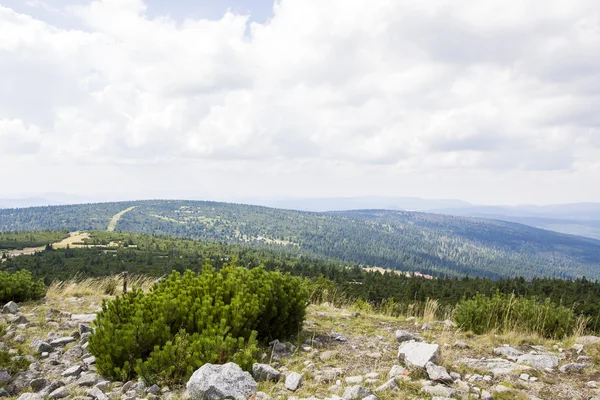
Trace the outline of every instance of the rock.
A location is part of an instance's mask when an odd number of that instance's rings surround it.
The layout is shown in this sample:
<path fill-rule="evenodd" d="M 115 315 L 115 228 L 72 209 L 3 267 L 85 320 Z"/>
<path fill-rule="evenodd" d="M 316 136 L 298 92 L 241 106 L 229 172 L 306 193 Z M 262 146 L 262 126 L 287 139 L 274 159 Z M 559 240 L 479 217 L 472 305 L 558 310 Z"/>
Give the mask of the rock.
<path fill-rule="evenodd" d="M 55 348 L 57 347 L 61 347 L 65 346 L 70 343 L 75 342 L 75 338 L 71 336 L 66 336 L 68 337 L 63 337 L 55 339 L 50 342 L 50 345 Z"/>
<path fill-rule="evenodd" d="M 50 385 L 50 380 L 45 378 L 39 378 L 32 380 L 30 383 L 31 388 L 35 391 L 33 392 L 38 392 Z"/>
<path fill-rule="evenodd" d="M 161 390 L 161 389 L 158 385 L 154 384 L 149 388 L 145 391 L 148 393 L 154 394 L 160 392 Z"/>
<path fill-rule="evenodd" d="M 467 349 L 469 347 L 466 342 L 459 340 L 457 340 L 453 345 L 453 347 L 460 349 Z"/>
<path fill-rule="evenodd" d="M 395 390 L 399 387 L 396 381 L 396 379 L 392 378 L 380 386 L 375 389 L 375 392 L 378 392 L 390 390 Z"/>
<path fill-rule="evenodd" d="M 425 393 L 431 396 L 452 397 L 456 394 L 456 390 L 445 386 L 443 385 L 436 385 L 434 386 L 426 386 L 421 389 L 421 392 Z"/>
<path fill-rule="evenodd" d="M 373 372 L 372 373 L 368 373 L 364 376 L 368 379 L 379 379 L 380 375 L 379 373 Z"/>
<path fill-rule="evenodd" d="M 15 314 L 19 312 L 19 308 L 18 304 L 13 301 L 10 301 L 4 305 L 2 309 L 2 313 L 5 314 Z"/>
<path fill-rule="evenodd" d="M 74 376 L 78 376 L 82 371 L 82 367 L 79 365 L 75 365 L 65 370 L 61 375 L 64 377 Z"/>
<path fill-rule="evenodd" d="M 368 388 L 359 385 L 355 385 L 346 388 L 342 396 L 343 400 L 360 400 L 372 395 L 372 391 Z"/>
<path fill-rule="evenodd" d="M 450 372 L 450 374 L 449 374 L 454 381 L 459 380 L 463 379 L 462 378 L 460 374 L 455 372 Z"/>
<path fill-rule="evenodd" d="M 497 376 L 505 375 L 528 369 L 528 367 L 522 366 L 510 361 L 501 358 L 489 359 L 476 359 L 464 358 L 457 361 L 458 364 L 463 364 L 472 369 L 479 370 L 483 370 L 491 373 L 492 375 Z"/>
<path fill-rule="evenodd" d="M 79 323 L 78 326 L 78 331 L 80 335 L 80 337 L 85 333 L 91 333 L 92 331 L 91 327 L 88 325 L 81 323 Z"/>
<path fill-rule="evenodd" d="M 36 338 L 32 342 L 30 346 L 39 354 L 41 354 L 45 352 L 49 352 L 48 353 L 53 351 L 53 347 L 48 343 L 40 339 Z"/>
<path fill-rule="evenodd" d="M 52 381 L 48 386 L 38 393 L 43 397 L 46 397 L 51 393 L 57 389 L 64 386 L 64 382 L 60 381 Z"/>
<path fill-rule="evenodd" d="M 85 387 L 91 387 L 97 384 L 101 379 L 97 374 L 93 373 L 87 373 L 82 375 L 81 375 L 77 381 L 75 383 L 76 386 Z"/>
<path fill-rule="evenodd" d="M 493 395 L 489 392 L 485 390 L 482 390 L 480 397 L 481 400 L 491 400 L 493 399 Z"/>
<path fill-rule="evenodd" d="M 108 388 L 110 385 L 110 381 L 102 381 L 100 382 L 99 382 L 93 387 L 97 388 L 103 392 L 105 392 Z"/>
<path fill-rule="evenodd" d="M 194 372 L 187 384 L 187 393 L 192 400 L 213 400 L 225 398 L 236 399 L 247 399 L 255 394 L 257 390 L 257 383 L 252 377 L 250 373 L 244 371 L 235 363 L 230 362 L 223 365 L 206 364 Z"/>
<path fill-rule="evenodd" d="M 277 381 L 281 378 L 281 373 L 274 368 L 267 364 L 263 364 L 255 363 L 252 368 L 252 375 L 257 382 L 270 380 L 273 381 Z"/>
<path fill-rule="evenodd" d="M 364 379 L 363 376 L 351 376 L 345 378 L 345 382 L 348 384 L 357 384 L 362 383 L 363 379 Z"/>
<path fill-rule="evenodd" d="M 431 362 L 428 362 L 425 366 L 428 375 L 431 380 L 436 382 L 449 383 L 453 381 L 452 377 L 448 373 L 446 369 L 442 366 L 438 366 Z"/>
<path fill-rule="evenodd" d="M 405 342 L 400 345 L 398 353 L 398 357 L 403 364 L 410 368 L 425 368 L 425 365 L 429 362 L 437 363 L 439 356 L 439 345 L 433 344 L 421 343 L 412 341 L 410 342 Z"/>
<path fill-rule="evenodd" d="M 69 396 L 69 392 L 67 388 L 65 387 L 62 387 L 58 388 L 49 394 L 48 397 L 52 399 L 60 399 Z"/>
<path fill-rule="evenodd" d="M 395 334 L 397 342 L 401 343 L 413 340 L 414 341 L 421 341 L 423 340 L 419 337 L 407 331 L 401 330 L 396 330 Z"/>
<path fill-rule="evenodd" d="M 40 395 L 36 393 L 23 393 L 25 394 L 20 395 L 17 400 L 43 400 L 43 397 Z"/>
<path fill-rule="evenodd" d="M 530 377 L 529 374 L 523 373 L 524 374 L 520 374 L 519 379 L 520 379 L 524 381 L 528 381 Z"/>
<path fill-rule="evenodd" d="M 96 400 L 107 400 L 109 399 L 99 388 L 95 387 L 91 389 L 89 389 L 85 392 L 91 397 Z"/>
<path fill-rule="evenodd" d="M 323 361 L 328 361 L 337 357 L 338 353 L 337 351 L 323 351 L 319 356 L 320 360 Z"/>
<path fill-rule="evenodd" d="M 29 323 L 29 322 L 25 316 L 21 315 L 17 315 L 9 314 L 8 319 L 8 321 L 12 324 L 17 324 L 17 325 L 21 324 L 25 324 Z"/>
<path fill-rule="evenodd" d="M 375 395 L 371 394 L 373 395 L 370 395 L 366 397 L 365 397 L 361 400 L 378 400 L 378 399 Z"/>
<path fill-rule="evenodd" d="M 523 355 L 523 352 L 519 350 L 513 348 L 509 346 L 504 346 L 493 349 L 494 354 L 503 356 L 514 361 L 520 356 Z"/>
<path fill-rule="evenodd" d="M 591 364 L 583 363 L 569 363 L 559 368 L 559 371 L 563 373 L 580 372 L 581 372 L 586 368 L 591 366 Z"/>
<path fill-rule="evenodd" d="M 584 385 L 588 388 L 592 388 L 594 389 L 598 388 L 598 383 L 595 381 L 589 381 Z"/>
<path fill-rule="evenodd" d="M 591 345 L 600 343 L 600 337 L 596 336 L 582 336 L 577 339 L 577 343 L 584 345 Z"/>
<path fill-rule="evenodd" d="M 89 323 L 93 322 L 96 318 L 96 314 L 72 314 L 70 317 L 72 320 L 83 323 Z"/>
<path fill-rule="evenodd" d="M 93 356 L 91 356 L 83 359 L 83 362 L 88 366 L 95 364 L 96 360 L 97 359 Z"/>
<path fill-rule="evenodd" d="M 5 370 L 0 370 L 0 385 L 4 385 L 8 383 L 12 380 L 12 378 L 9 373 Z"/>
<path fill-rule="evenodd" d="M 302 383 L 303 376 L 300 374 L 295 372 L 291 372 L 286 376 L 285 383 L 285 388 L 291 391 L 295 391 L 299 388 Z"/>
<path fill-rule="evenodd" d="M 404 367 L 397 365 L 393 365 L 388 374 L 388 378 L 395 378 L 395 377 L 408 374 L 408 372 Z"/>
<path fill-rule="evenodd" d="M 11 397 L 9 393 L 3 388 L 0 387 L 0 398 L 4 398 Z"/>
<path fill-rule="evenodd" d="M 332 332 L 330 336 L 331 336 L 332 339 L 341 342 L 346 342 L 347 340 L 348 339 L 344 336 L 338 333 L 334 332 Z"/>
<path fill-rule="evenodd" d="M 552 355 L 540 354 L 525 354 L 517 357 L 517 363 L 529 365 L 535 368 L 554 368 L 558 366 L 559 362 L 558 357 Z"/>

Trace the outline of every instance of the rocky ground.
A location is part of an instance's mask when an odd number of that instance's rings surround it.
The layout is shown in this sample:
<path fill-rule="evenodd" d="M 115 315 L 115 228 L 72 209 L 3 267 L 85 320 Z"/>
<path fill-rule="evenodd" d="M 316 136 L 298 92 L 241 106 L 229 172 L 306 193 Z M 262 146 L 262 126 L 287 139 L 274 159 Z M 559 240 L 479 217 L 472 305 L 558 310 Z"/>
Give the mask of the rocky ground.
<path fill-rule="evenodd" d="M 423 321 L 359 313 L 326 305 L 310 306 L 303 332 L 292 342 L 272 342 L 250 374 L 242 372 L 235 364 L 222 367 L 206 365 L 190 379 L 189 389 L 148 386 L 141 382 L 112 382 L 98 375 L 94 365 L 95 359 L 87 352 L 87 341 L 102 300 L 100 296 L 49 296 L 41 301 L 3 306 L 0 322 L 7 327 L 0 341 L 0 347 L 10 358 L 0 370 L 0 396 L 22 400 L 55 399 L 158 399 L 197 398 L 211 393 L 218 399 L 218 385 L 225 385 L 225 390 L 242 390 L 232 395 L 248 398 L 383 399 L 600 399 L 599 381 L 600 337 L 584 336 L 558 342 L 524 334 L 497 335 L 474 335 L 461 332 L 449 321 Z"/>

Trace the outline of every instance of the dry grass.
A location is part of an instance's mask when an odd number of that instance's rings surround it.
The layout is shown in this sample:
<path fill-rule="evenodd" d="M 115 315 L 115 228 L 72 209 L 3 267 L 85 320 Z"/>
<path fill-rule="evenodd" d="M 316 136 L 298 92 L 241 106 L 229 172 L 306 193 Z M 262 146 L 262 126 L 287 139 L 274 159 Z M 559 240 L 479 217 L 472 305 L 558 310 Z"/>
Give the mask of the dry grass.
<path fill-rule="evenodd" d="M 56 298 L 65 297 L 81 297 L 110 296 L 114 295 L 122 291 L 123 283 L 123 278 L 120 274 L 115 276 L 89 278 L 75 278 L 64 281 L 54 281 L 49 287 L 47 291 L 47 297 L 52 297 Z M 127 285 L 129 290 L 133 287 L 142 289 L 145 292 L 149 291 L 157 279 L 151 277 L 140 275 L 131 275 L 127 277 Z"/>

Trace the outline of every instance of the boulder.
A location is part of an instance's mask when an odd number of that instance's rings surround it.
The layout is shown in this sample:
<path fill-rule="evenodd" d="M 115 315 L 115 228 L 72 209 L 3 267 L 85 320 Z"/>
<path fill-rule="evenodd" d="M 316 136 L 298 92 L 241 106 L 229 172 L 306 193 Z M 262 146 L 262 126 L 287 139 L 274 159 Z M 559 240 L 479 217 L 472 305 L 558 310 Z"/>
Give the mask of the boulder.
<path fill-rule="evenodd" d="M 360 400 L 372 395 L 373 395 L 372 391 L 368 388 L 359 385 L 355 385 L 346 388 L 342 396 L 343 400 Z"/>
<path fill-rule="evenodd" d="M 541 354 L 525 354 L 517 357 L 517 363 L 521 364 L 525 364 L 531 366 L 535 368 L 543 368 L 541 369 L 549 368 L 553 368 L 557 367 L 559 363 L 559 358 L 553 355 Z"/>
<path fill-rule="evenodd" d="M 267 364 L 263 364 L 255 363 L 252 368 L 252 375 L 256 381 L 265 381 L 269 380 L 273 381 L 277 381 L 281 378 L 281 373 L 274 368 Z"/>
<path fill-rule="evenodd" d="M 286 376 L 285 385 L 286 389 L 287 389 L 291 391 L 295 391 L 300 387 L 302 383 L 303 375 L 300 374 L 295 372 L 291 372 Z"/>
<path fill-rule="evenodd" d="M 452 377 L 448 373 L 446 369 L 442 366 L 438 366 L 431 362 L 428 362 L 425 367 L 428 375 L 431 380 L 436 382 L 449 383 L 453 381 Z"/>
<path fill-rule="evenodd" d="M 10 301 L 4 305 L 2 309 L 2 313 L 5 314 L 15 314 L 19 312 L 19 308 L 18 304 L 13 301 Z"/>
<path fill-rule="evenodd" d="M 399 360 L 408 368 L 425 368 L 425 366 L 429 361 L 434 363 L 438 362 L 440 350 L 439 349 L 439 345 L 411 341 L 409 342 L 405 342 L 400 345 L 398 353 Z"/>
<path fill-rule="evenodd" d="M 245 400 L 256 394 L 257 388 L 257 383 L 252 377 L 250 373 L 244 371 L 236 364 L 231 362 L 223 365 L 206 364 L 194 372 L 187 384 L 187 393 L 192 400 L 215 400 L 224 398 Z"/>
<path fill-rule="evenodd" d="M 413 340 L 414 341 L 422 341 L 422 339 L 416 335 L 413 334 L 407 331 L 401 330 L 396 330 L 395 334 L 396 336 L 396 340 L 400 343 L 401 343 Z"/>

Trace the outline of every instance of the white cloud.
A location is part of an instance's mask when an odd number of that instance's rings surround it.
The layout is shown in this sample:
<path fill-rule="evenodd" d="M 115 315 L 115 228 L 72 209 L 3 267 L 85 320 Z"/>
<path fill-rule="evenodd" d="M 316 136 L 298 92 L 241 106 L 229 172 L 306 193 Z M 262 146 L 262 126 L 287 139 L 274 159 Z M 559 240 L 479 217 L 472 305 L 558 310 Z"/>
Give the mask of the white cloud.
<path fill-rule="evenodd" d="M 451 170 L 464 177 L 474 172 L 495 185 L 504 179 L 501 174 L 531 171 L 520 178 L 540 181 L 535 174 L 568 174 L 576 182 L 587 182 L 599 168 L 600 136 L 600 8 L 595 0 L 537 2 L 528 0 L 508 5 L 499 0 L 477 2 L 441 0 L 419 2 L 385 0 L 375 3 L 364 0 L 282 0 L 274 5 L 274 17 L 264 24 L 250 23 L 247 16 L 227 13 L 219 20 L 178 20 L 147 17 L 147 6 L 140 0 L 99 0 L 61 10 L 77 20 L 83 29 L 67 29 L 0 7 L 0 142 L 14 154 L 37 154 L 36 163 L 58 165 L 74 162 L 99 166 L 113 164 L 168 165 L 183 162 L 231 172 L 230 182 L 236 183 L 233 161 L 246 163 L 242 170 L 263 171 L 275 166 L 291 176 L 319 180 L 314 171 L 358 177 L 357 170 L 374 173 L 393 181 L 398 175 L 413 174 L 427 181 L 429 175 Z M 322 190 L 323 183 L 315 183 L 313 194 L 333 194 Z M 587 197 L 600 200 L 599 188 Z M 430 191 L 423 185 L 419 190 L 425 195 Z"/>

